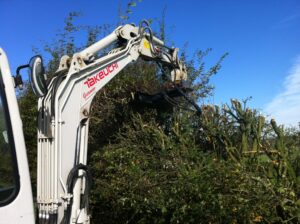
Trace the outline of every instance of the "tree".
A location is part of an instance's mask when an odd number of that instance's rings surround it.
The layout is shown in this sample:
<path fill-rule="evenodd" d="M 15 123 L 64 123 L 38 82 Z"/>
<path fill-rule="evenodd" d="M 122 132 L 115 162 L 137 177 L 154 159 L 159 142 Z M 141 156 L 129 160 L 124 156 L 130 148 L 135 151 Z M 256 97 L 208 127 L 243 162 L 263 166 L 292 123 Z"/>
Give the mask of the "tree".
<path fill-rule="evenodd" d="M 201 222 L 212 223 L 299 222 L 299 144 L 292 140 L 296 133 L 288 134 L 273 121 L 269 123 L 254 110 L 249 109 L 246 105 L 234 100 L 227 106 L 202 105 L 202 115 L 199 117 L 188 103 L 180 97 L 162 107 L 154 107 L 141 103 L 136 97 L 138 92 L 153 94 L 164 89 L 164 78 L 160 69 L 153 63 L 138 60 L 135 64 L 127 67 L 96 96 L 93 102 L 90 118 L 89 155 L 88 163 L 92 170 L 94 181 L 91 199 L 91 211 L 94 222 L 113 223 L 197 223 Z M 96 27 L 76 26 L 74 19 L 78 17 L 78 13 L 70 13 L 65 22 L 65 27 L 54 42 L 47 44 L 43 50 L 50 55 L 47 65 L 47 70 L 51 77 L 58 65 L 59 59 L 64 54 L 72 55 L 75 51 L 90 44 L 109 30 L 110 26 L 106 25 Z M 226 54 L 211 68 L 206 69 L 204 60 L 211 49 L 203 51 L 196 51 L 193 57 L 188 57 L 185 50 L 180 57 L 187 64 L 190 88 L 194 90 L 188 95 L 196 101 L 211 94 L 213 88 L 209 82 L 211 76 L 217 73 Z M 32 169 L 36 163 L 35 156 L 35 108 L 31 102 L 36 100 L 29 89 L 19 99 L 25 131 L 25 137 Z M 78 32 L 86 32 L 87 42 L 78 46 L 75 38 Z M 164 34 L 164 22 L 159 33 Z M 35 172 L 31 171 L 33 177 Z"/>

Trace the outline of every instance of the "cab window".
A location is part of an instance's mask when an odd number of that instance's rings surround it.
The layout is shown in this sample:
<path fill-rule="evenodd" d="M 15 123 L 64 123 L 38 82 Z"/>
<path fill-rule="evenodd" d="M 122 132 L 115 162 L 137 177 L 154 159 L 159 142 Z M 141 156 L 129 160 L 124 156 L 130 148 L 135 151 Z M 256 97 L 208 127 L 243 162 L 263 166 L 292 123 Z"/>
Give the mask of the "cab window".
<path fill-rule="evenodd" d="M 3 80 L 2 81 L 1 67 L 0 69 L 0 206 L 7 204 L 13 200 L 17 193 L 18 189 L 18 180 L 16 160 L 13 138 L 12 137 L 12 133 L 9 113 L 8 112 L 8 108 L 5 94 Z"/>

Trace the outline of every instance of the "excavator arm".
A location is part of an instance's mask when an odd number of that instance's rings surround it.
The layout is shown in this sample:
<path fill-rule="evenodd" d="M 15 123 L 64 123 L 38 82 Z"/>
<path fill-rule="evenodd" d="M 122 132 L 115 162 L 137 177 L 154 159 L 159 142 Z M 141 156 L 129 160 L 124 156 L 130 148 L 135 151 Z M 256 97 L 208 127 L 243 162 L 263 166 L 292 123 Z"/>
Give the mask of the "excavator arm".
<path fill-rule="evenodd" d="M 37 190 L 38 220 L 42 223 L 89 223 L 88 206 L 88 196 L 91 183 L 91 176 L 87 166 L 87 155 L 89 116 L 91 103 L 95 95 L 130 63 L 134 62 L 139 58 L 150 61 L 155 61 L 170 70 L 170 78 L 175 84 L 187 79 L 186 67 L 179 59 L 177 53 L 179 49 L 166 47 L 163 42 L 154 36 L 147 22 L 142 22 L 139 27 L 129 24 L 119 27 L 106 37 L 80 52 L 76 53 L 71 57 L 63 56 L 56 74 L 47 85 L 44 79 L 44 74 L 37 75 L 36 71 L 42 72 L 42 58 L 36 57 L 31 67 L 31 76 L 34 92 L 39 96 L 38 107 L 39 111 L 38 120 L 38 161 Z M 98 53 L 109 48 L 109 53 L 97 58 Z"/>

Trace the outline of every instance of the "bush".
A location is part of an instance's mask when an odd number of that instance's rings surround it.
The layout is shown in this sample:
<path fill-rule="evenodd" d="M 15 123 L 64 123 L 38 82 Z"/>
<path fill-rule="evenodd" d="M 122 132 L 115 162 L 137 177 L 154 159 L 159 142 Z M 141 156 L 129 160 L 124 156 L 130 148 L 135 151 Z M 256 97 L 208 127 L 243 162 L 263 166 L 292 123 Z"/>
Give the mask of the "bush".
<path fill-rule="evenodd" d="M 130 66 L 125 70 L 98 94 L 94 100 L 90 120 L 89 151 L 89 165 L 92 170 L 94 182 L 91 198 L 91 207 L 92 221 L 96 223 L 251 223 L 299 223 L 300 189 L 300 160 L 299 129 L 285 130 L 277 125 L 275 121 L 268 122 L 254 110 L 247 108 L 246 103 L 233 100 L 230 105 L 218 106 L 210 105 L 202 106 L 202 113 L 200 117 L 191 112 L 191 106 L 181 99 L 176 99 L 175 104 L 167 104 L 163 107 L 155 108 L 136 102 L 135 92 L 143 92 L 151 94 L 164 89 L 163 78 L 155 64 L 138 61 L 134 66 Z M 218 72 L 225 55 L 212 67 L 206 70 L 203 59 L 211 50 L 195 52 L 195 57 L 189 59 L 183 52 L 182 57 L 188 68 L 190 87 L 194 90 L 189 96 L 197 101 L 212 94 L 213 87 L 209 83 L 210 77 Z M 58 36 L 58 40 L 46 45 L 44 50 L 51 56 L 47 69 L 50 77 L 56 69 L 60 57 L 65 54 L 71 54 L 80 48 L 75 47 L 74 36 L 83 27 L 74 26 L 73 21 L 77 14 L 71 13 L 66 20 L 65 28 Z M 36 159 L 35 124 L 36 110 L 32 102 L 37 100 L 28 89 L 20 98 L 20 105 L 25 132 L 25 137 L 33 180 L 35 182 Z M 94 41 L 100 33 L 107 31 L 107 26 L 88 27 L 88 45 Z"/>
<path fill-rule="evenodd" d="M 284 155 L 286 150 L 279 142 L 283 143 L 280 136 L 272 137 L 280 128 L 272 121 L 274 134 L 268 129 L 272 126 L 262 123 L 260 137 L 268 131 L 268 137 L 255 142 L 256 135 L 243 135 L 241 125 L 245 125 L 245 121 L 241 122 L 238 116 L 247 113 L 250 121 L 257 122 L 262 122 L 262 117 L 257 116 L 256 112 L 246 108 L 237 116 L 237 101 L 233 101 L 231 109 L 225 108 L 221 111 L 217 108 L 204 108 L 204 116 L 200 118 L 202 126 L 194 127 L 188 122 L 198 118 L 181 113 L 174 116 L 170 133 L 156 122 L 157 113 L 153 112 L 148 114 L 131 113 L 129 123 L 123 124 L 111 142 L 100 151 L 94 152 L 91 159 L 92 168 L 95 179 L 92 202 L 93 220 L 100 220 L 104 223 L 226 223 L 253 223 L 257 222 L 274 223 L 290 222 L 297 223 L 299 219 L 299 188 L 295 178 L 294 170 L 290 165 L 290 160 Z M 231 122 L 232 130 L 228 129 L 224 134 L 235 133 L 227 136 L 226 142 L 220 143 L 213 141 L 219 130 L 227 130 L 219 125 L 225 114 Z M 220 119 L 217 126 L 207 126 L 203 129 L 205 119 L 210 111 L 211 120 Z M 203 140 L 205 134 L 209 141 L 201 142 L 194 133 L 200 129 Z M 210 145 L 214 145 L 215 149 L 223 147 L 225 154 L 221 155 L 218 150 L 212 151 L 206 148 L 214 148 Z M 254 124 L 245 126 L 251 127 L 248 133 L 253 133 Z M 208 127 L 213 128 L 217 132 L 213 135 Z M 239 137 L 239 144 L 235 143 Z M 242 144 L 241 139 L 247 142 Z M 188 116 L 189 120 L 183 117 Z"/>

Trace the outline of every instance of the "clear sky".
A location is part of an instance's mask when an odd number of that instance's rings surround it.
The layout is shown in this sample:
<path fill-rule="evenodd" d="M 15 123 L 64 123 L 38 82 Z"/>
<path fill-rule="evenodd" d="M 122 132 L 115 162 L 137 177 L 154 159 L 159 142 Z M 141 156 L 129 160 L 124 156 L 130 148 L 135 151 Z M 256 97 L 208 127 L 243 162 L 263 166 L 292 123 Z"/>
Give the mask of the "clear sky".
<path fill-rule="evenodd" d="M 228 51 L 229 55 L 224 62 L 221 70 L 211 81 L 216 87 L 214 97 L 210 100 L 217 104 L 229 102 L 231 98 L 243 99 L 252 96 L 250 106 L 260 109 L 263 113 L 276 118 L 280 123 L 297 125 L 300 120 L 300 0 L 250 0 L 246 1 L 236 0 L 211 0 L 207 1 L 187 0 L 142 0 L 134 9 L 129 22 L 137 23 L 144 18 L 160 18 L 163 8 L 167 7 L 166 18 L 168 37 L 176 43 L 181 49 L 187 41 L 190 54 L 196 49 L 214 48 L 206 60 L 208 64 L 212 64 L 224 53 Z M 69 0 L 34 1 L 0 0 L 0 45 L 6 52 L 9 58 L 12 71 L 14 71 L 18 65 L 26 63 L 32 55 L 32 46 L 41 46 L 42 41 L 49 41 L 54 37 L 57 30 L 62 28 L 64 19 L 70 11 L 79 11 L 83 13 L 78 23 L 89 25 L 116 24 L 118 20 L 118 6 L 121 1 L 115 0 L 105 1 L 87 0 L 83 1 Z M 126 7 L 126 1 L 122 0 L 122 6 Z"/>

